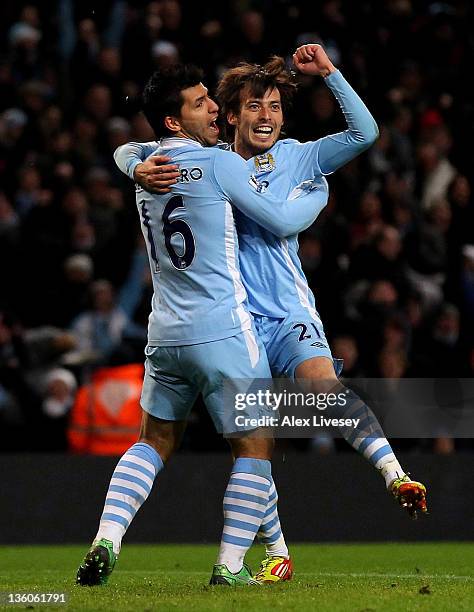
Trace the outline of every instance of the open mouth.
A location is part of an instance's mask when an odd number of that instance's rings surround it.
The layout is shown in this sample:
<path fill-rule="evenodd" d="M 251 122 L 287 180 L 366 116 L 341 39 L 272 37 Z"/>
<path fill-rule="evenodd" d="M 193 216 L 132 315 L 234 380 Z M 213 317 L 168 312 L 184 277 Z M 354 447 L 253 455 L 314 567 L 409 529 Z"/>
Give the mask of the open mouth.
<path fill-rule="evenodd" d="M 258 136 L 263 138 L 270 137 L 273 133 L 273 128 L 270 126 L 259 126 L 253 129 L 253 133 Z"/>
<path fill-rule="evenodd" d="M 216 119 L 209 124 L 210 130 L 217 134 L 219 133 L 219 128 L 216 122 Z"/>

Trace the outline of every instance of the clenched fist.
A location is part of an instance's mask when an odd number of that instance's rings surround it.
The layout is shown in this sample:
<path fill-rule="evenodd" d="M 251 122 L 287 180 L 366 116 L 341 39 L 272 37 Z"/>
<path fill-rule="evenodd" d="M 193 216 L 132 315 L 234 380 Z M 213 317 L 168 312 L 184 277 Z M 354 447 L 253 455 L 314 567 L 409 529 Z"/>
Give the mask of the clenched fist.
<path fill-rule="evenodd" d="M 293 55 L 293 62 L 298 71 L 302 73 L 302 74 L 315 76 L 319 75 L 325 77 L 327 76 L 336 70 L 322 46 L 318 44 L 307 44 L 299 47 Z"/>

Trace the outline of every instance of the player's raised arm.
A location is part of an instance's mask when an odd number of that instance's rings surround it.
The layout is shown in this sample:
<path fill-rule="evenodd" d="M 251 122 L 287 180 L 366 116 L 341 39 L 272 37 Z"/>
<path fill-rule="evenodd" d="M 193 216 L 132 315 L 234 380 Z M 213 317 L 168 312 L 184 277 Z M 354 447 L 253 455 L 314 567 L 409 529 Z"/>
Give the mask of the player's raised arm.
<path fill-rule="evenodd" d="M 157 155 L 149 157 L 157 148 L 157 141 L 143 143 L 135 142 L 130 142 L 118 147 L 114 153 L 114 160 L 121 171 L 134 181 L 139 184 L 146 190 L 151 192 L 166 193 L 170 191 L 171 185 L 175 184 L 179 174 L 178 166 L 174 164 L 167 164 L 170 160 L 169 156 Z"/>
<path fill-rule="evenodd" d="M 218 151 L 214 160 L 214 174 L 218 187 L 225 197 L 247 216 L 277 236 L 283 238 L 297 234 L 311 225 L 326 205 L 328 198 L 328 190 L 327 184 L 324 179 L 314 188 L 307 192 L 301 191 L 301 195 L 292 199 L 284 201 L 276 198 L 268 192 L 260 191 L 261 186 L 254 177 L 249 177 L 249 171 L 243 159 L 235 153 Z"/>
<path fill-rule="evenodd" d="M 314 44 L 300 46 L 293 56 L 295 67 L 303 74 L 323 77 L 336 98 L 347 122 L 348 129 L 342 132 L 324 137 L 318 141 L 317 160 L 319 167 L 324 174 L 329 174 L 348 162 L 372 145 L 377 138 L 379 133 L 377 125 L 372 115 L 358 95 L 332 63 L 321 45 Z"/>

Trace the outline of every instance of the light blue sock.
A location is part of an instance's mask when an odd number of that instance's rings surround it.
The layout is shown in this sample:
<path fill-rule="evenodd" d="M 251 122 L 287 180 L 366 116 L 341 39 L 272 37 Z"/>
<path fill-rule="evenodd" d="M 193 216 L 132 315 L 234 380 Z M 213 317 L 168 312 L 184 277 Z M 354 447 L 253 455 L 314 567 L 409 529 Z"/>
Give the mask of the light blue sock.
<path fill-rule="evenodd" d="M 245 555 L 252 544 L 264 517 L 268 504 L 271 481 L 271 461 L 249 458 L 237 458 L 234 464 L 224 498 L 223 506 L 224 514 L 224 528 L 217 563 L 226 565 L 229 570 L 234 573 L 238 572 L 242 567 Z"/>
<path fill-rule="evenodd" d="M 257 534 L 258 540 L 265 545 L 268 556 L 280 556 L 288 558 L 289 554 L 281 528 L 277 507 L 278 497 L 277 491 L 272 477 L 269 493 L 269 499 L 262 523 Z"/>
<path fill-rule="evenodd" d="M 94 541 L 104 538 L 113 542 L 113 547 L 116 554 L 120 552 L 121 542 L 124 535 L 135 515 L 147 498 L 152 488 L 155 477 L 163 467 L 163 462 L 157 451 L 151 446 L 145 443 L 136 443 L 122 456 L 117 465 L 112 476 L 106 498 L 103 512 L 100 521 L 99 529 Z"/>
<path fill-rule="evenodd" d="M 348 388 L 345 407 L 339 406 L 331 411 L 331 416 L 347 419 L 360 419 L 359 423 L 356 428 L 346 427 L 340 428 L 342 434 L 345 439 L 353 448 L 370 462 L 376 469 L 380 471 L 388 486 L 392 481 L 405 473 L 399 463 L 388 441 L 376 416 L 360 397 L 353 391 Z"/>

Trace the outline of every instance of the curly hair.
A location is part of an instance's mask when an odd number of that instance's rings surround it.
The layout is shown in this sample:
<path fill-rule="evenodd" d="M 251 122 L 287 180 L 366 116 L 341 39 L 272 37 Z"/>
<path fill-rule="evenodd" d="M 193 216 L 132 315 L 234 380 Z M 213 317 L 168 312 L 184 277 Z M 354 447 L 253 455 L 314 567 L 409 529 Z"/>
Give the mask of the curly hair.
<path fill-rule="evenodd" d="M 241 92 L 244 88 L 248 88 L 249 94 L 258 98 L 262 98 L 267 90 L 277 88 L 280 93 L 284 113 L 291 106 L 292 100 L 297 87 L 293 73 L 286 67 L 284 59 L 278 56 L 273 56 L 263 65 L 247 63 L 241 63 L 225 72 L 217 87 L 216 96 L 225 119 L 230 111 L 238 116 L 240 110 L 241 102 Z"/>

